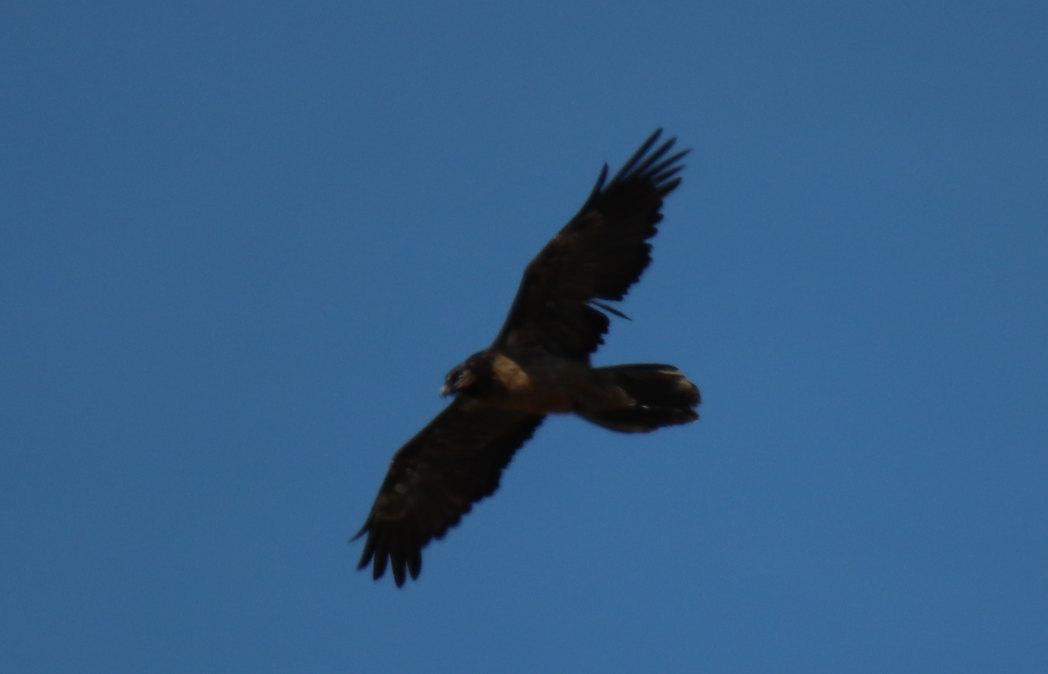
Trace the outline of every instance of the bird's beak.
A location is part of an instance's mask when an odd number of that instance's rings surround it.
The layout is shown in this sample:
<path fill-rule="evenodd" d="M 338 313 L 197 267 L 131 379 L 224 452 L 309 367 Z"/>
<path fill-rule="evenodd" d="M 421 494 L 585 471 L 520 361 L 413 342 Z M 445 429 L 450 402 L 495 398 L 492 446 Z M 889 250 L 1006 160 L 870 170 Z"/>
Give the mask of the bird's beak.
<path fill-rule="evenodd" d="M 446 397 L 452 393 L 452 391 L 447 384 L 441 385 L 440 393 L 442 397 Z"/>

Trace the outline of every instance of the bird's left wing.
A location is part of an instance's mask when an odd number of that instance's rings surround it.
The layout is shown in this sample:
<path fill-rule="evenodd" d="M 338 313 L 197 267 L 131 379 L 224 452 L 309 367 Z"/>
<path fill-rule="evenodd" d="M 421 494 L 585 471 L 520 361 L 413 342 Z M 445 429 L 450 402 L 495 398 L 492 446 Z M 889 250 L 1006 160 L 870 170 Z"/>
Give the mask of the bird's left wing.
<path fill-rule="evenodd" d="M 367 520 L 355 538 L 368 534 L 358 568 L 363 569 L 373 559 L 373 578 L 381 578 L 389 562 L 397 586 L 403 585 L 406 571 L 415 579 L 421 568 L 421 549 L 433 538 L 440 538 L 470 510 L 473 503 L 491 494 L 498 488 L 501 474 L 517 449 L 525 443 L 544 419 L 543 415 L 494 408 L 476 400 L 460 395 L 440 414 L 396 453 Z"/>

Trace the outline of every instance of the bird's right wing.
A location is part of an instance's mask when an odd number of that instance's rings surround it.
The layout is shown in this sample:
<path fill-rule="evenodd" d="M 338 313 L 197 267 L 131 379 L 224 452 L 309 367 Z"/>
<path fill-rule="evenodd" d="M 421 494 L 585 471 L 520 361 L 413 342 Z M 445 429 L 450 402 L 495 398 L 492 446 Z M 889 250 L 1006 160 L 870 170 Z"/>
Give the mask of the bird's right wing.
<path fill-rule="evenodd" d="M 543 415 L 494 408 L 461 395 L 396 453 L 367 520 L 355 538 L 368 534 L 358 568 L 365 568 L 373 558 L 373 578 L 380 578 L 390 562 L 396 584 L 401 587 L 405 580 L 405 569 L 416 579 L 421 567 L 421 549 L 433 538 L 440 538 L 470 510 L 473 503 L 491 494 L 498 488 L 501 474 L 517 449 L 525 443 L 544 419 Z"/>
<path fill-rule="evenodd" d="M 509 351 L 537 349 L 565 358 L 584 360 L 601 344 L 609 320 L 598 308 L 620 314 L 600 300 L 621 300 L 649 263 L 651 246 L 647 241 L 656 234 L 663 200 L 680 182 L 681 160 L 688 150 L 671 153 L 676 138 L 656 146 L 661 128 L 646 141 L 606 185 L 607 165 L 603 169 L 591 194 L 581 209 L 528 265 L 507 318 L 493 346 Z"/>

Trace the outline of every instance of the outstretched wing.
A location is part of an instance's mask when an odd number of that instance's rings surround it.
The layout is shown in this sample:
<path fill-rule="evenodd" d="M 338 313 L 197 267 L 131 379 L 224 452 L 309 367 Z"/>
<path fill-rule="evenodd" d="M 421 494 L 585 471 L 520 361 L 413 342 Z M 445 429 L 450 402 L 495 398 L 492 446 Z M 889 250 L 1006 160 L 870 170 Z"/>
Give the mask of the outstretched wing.
<path fill-rule="evenodd" d="M 440 414 L 396 453 L 367 520 L 354 539 L 368 533 L 358 569 L 362 569 L 374 558 L 373 577 L 379 579 L 390 562 L 397 587 L 405 583 L 405 568 L 415 579 L 421 570 L 421 549 L 433 538 L 440 538 L 470 510 L 473 503 L 491 494 L 498 488 L 501 474 L 517 449 L 529 439 L 545 416 L 490 407 L 479 401 L 460 395 Z"/>
<path fill-rule="evenodd" d="M 607 164 L 603 168 L 591 194 L 579 212 L 543 249 L 528 265 L 506 321 L 493 346 L 511 350 L 537 347 L 561 357 L 584 360 L 601 344 L 609 322 L 607 316 L 594 306 L 619 314 L 598 300 L 620 300 L 649 264 L 651 247 L 647 240 L 656 234 L 663 198 L 680 183 L 681 159 L 688 151 L 669 153 L 677 139 L 673 138 L 653 149 L 661 133 L 659 128 L 638 150 L 606 186 Z"/>

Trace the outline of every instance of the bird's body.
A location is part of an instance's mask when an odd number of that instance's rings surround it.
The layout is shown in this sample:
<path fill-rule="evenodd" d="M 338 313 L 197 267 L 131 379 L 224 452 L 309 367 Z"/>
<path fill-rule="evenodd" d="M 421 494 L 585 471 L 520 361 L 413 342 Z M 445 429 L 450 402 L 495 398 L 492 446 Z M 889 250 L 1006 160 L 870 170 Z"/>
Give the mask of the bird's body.
<path fill-rule="evenodd" d="M 490 395 L 484 397 L 485 401 L 496 407 L 530 412 L 538 414 L 571 412 L 574 406 L 575 390 L 589 369 L 583 364 L 553 357 L 540 357 L 530 363 L 522 359 L 515 359 L 504 353 L 488 350 L 481 356 L 490 364 L 492 371 L 492 385 Z"/>
<path fill-rule="evenodd" d="M 594 389 L 594 375 L 596 371 L 587 364 L 546 354 L 540 354 L 530 358 L 489 349 L 472 357 L 466 362 L 478 372 L 478 378 L 486 377 L 490 369 L 490 382 L 483 382 L 483 399 L 486 404 L 502 409 L 525 411 L 538 414 L 557 413 L 566 413 L 574 411 L 580 397 L 592 398 L 600 393 Z M 475 397 L 481 391 L 479 387 L 472 393 Z"/>
<path fill-rule="evenodd" d="M 368 534 L 359 568 L 374 560 L 373 576 L 379 578 L 390 563 L 397 586 L 404 584 L 406 571 L 416 578 L 421 568 L 421 549 L 433 538 L 440 538 L 480 499 L 493 493 L 505 466 L 548 414 L 573 413 L 613 431 L 636 433 L 696 420 L 699 391 L 675 366 L 640 364 L 593 368 L 589 356 L 602 342 L 610 321 L 604 312 L 624 316 L 600 300 L 620 300 L 650 262 L 649 238 L 655 235 L 663 197 L 678 185 L 683 151 L 667 157 L 674 138 L 651 151 L 660 132 L 653 134 L 606 186 L 607 165 L 581 210 L 528 265 L 504 326 L 490 347 L 476 353 L 448 373 L 441 393 L 456 397 L 446 409 L 397 452 L 365 524 L 358 535 Z"/>

